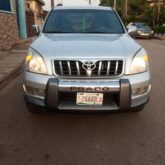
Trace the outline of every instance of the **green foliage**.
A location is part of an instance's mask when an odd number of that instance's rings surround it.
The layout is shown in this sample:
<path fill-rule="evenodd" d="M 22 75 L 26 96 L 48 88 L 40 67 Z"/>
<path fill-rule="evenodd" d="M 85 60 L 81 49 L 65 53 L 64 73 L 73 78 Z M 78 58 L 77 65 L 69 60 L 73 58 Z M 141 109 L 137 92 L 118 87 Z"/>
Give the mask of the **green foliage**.
<path fill-rule="evenodd" d="M 113 0 L 101 0 L 100 5 L 101 6 L 113 6 Z"/>
<path fill-rule="evenodd" d="M 129 0 L 128 3 L 128 5 L 130 6 L 130 10 L 132 14 L 133 13 L 136 17 L 136 15 L 140 15 L 144 13 L 144 11 L 146 8 L 146 0 Z"/>
<path fill-rule="evenodd" d="M 165 34 L 165 26 L 159 26 L 155 28 L 155 33 Z"/>
<path fill-rule="evenodd" d="M 165 5 L 161 7 L 159 21 L 157 21 L 157 10 L 158 10 L 157 6 L 153 7 L 150 7 L 148 2 L 146 1 L 148 0 L 128 0 L 128 13 L 127 20 L 125 20 L 126 16 L 125 11 L 126 0 L 116 0 L 117 4 L 116 9 L 123 20 L 127 22 L 140 21 L 144 21 L 150 25 L 153 26 L 156 24 L 157 26 L 158 24 L 160 25 L 164 23 L 165 23 Z M 105 6 L 109 6 L 113 7 L 114 0 L 101 0 L 100 6 L 101 5 Z"/>
<path fill-rule="evenodd" d="M 148 8 L 148 10 L 145 10 L 144 13 L 144 21 L 147 23 L 151 26 L 153 25 L 153 18 L 152 20 L 153 16 L 153 9 L 152 8 Z"/>
<path fill-rule="evenodd" d="M 165 22 L 165 6 L 163 7 L 161 7 L 161 9 L 160 20 L 159 24 L 164 24 Z"/>

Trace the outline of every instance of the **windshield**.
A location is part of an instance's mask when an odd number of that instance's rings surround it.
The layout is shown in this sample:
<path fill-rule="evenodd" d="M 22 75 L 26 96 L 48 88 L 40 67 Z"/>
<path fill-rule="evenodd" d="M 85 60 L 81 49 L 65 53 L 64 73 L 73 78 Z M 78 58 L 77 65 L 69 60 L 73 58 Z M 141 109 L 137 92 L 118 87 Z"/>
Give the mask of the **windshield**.
<path fill-rule="evenodd" d="M 149 26 L 145 23 L 135 23 L 135 26 L 139 28 L 148 28 Z"/>
<path fill-rule="evenodd" d="M 62 10 L 53 10 L 48 17 L 43 30 L 43 33 L 110 33 L 119 34 L 124 33 L 124 30 L 118 17 L 115 12 L 108 10 L 89 10 L 85 9 L 81 10 L 66 10 L 68 9 Z"/>

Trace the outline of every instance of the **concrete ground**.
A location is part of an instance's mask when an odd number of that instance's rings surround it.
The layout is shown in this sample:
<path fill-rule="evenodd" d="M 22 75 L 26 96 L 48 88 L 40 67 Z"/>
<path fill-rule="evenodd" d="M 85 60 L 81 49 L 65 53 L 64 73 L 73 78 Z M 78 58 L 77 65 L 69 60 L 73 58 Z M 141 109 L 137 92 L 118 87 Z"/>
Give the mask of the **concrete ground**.
<path fill-rule="evenodd" d="M 19 76 L 14 79 L 4 88 L 0 92 L 0 164 L 3 165 L 164 165 L 165 163 L 165 100 L 165 49 L 165 42 L 157 40 L 138 40 L 148 51 L 151 66 L 152 78 L 152 84 L 151 99 L 149 103 L 142 112 L 138 113 L 92 114 L 94 115 L 84 114 L 47 113 L 39 115 L 30 114 L 27 110 L 22 96 L 21 81 L 21 77 Z"/>
<path fill-rule="evenodd" d="M 35 38 L 28 38 L 28 39 L 21 41 L 14 45 L 10 50 L 0 51 L 0 88 L 1 88 L 11 79 L 17 74 L 19 70 L 23 60 L 27 52 L 28 47 Z"/>

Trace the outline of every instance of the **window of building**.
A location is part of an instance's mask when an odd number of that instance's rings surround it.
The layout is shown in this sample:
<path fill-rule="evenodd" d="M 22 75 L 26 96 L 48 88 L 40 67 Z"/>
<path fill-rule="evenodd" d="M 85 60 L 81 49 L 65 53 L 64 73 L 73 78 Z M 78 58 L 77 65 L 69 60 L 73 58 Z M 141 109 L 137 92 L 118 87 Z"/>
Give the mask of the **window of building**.
<path fill-rule="evenodd" d="M 0 11 L 7 12 L 12 12 L 12 0 L 0 0 Z"/>

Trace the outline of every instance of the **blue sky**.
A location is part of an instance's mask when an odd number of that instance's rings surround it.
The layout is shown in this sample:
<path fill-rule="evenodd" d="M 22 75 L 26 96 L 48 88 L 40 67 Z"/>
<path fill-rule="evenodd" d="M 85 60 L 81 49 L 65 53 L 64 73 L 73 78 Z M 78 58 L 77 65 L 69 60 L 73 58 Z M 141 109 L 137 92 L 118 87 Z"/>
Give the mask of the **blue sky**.
<path fill-rule="evenodd" d="M 87 0 L 55 0 L 55 4 L 57 4 L 61 2 L 62 1 L 64 5 L 87 5 Z M 46 4 L 46 7 L 45 5 L 44 9 L 49 10 L 50 10 L 51 6 L 50 8 L 50 1 L 52 0 L 44 0 Z M 92 0 L 92 4 L 94 5 L 98 5 L 99 1 L 100 0 Z"/>

